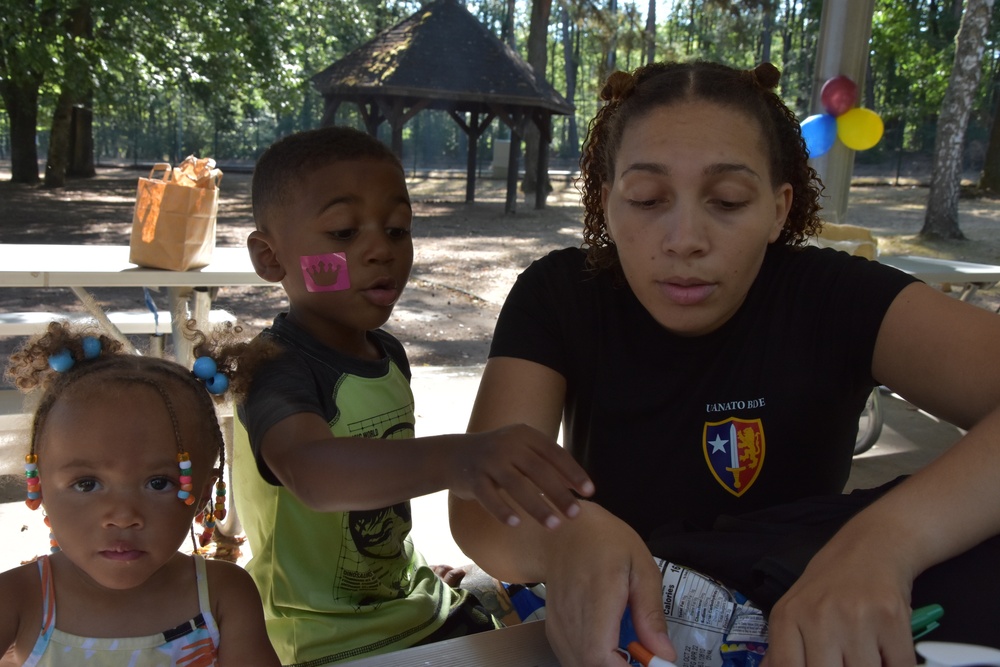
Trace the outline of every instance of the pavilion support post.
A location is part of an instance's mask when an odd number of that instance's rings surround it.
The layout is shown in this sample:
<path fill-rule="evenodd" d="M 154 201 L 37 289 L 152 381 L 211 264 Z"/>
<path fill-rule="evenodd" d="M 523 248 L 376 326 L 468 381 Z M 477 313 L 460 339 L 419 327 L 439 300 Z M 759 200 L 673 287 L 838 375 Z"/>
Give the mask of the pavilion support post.
<path fill-rule="evenodd" d="M 466 133 L 468 142 L 467 159 L 467 181 L 465 203 L 473 203 L 475 198 L 476 166 L 477 162 L 478 142 L 479 133 L 478 130 L 478 113 L 472 112 L 470 115 L 470 131 Z"/>
<path fill-rule="evenodd" d="M 535 113 L 535 123 L 539 130 L 538 152 L 537 159 L 537 172 L 535 196 L 535 210 L 543 210 L 546 206 L 546 200 L 549 189 L 548 166 L 548 158 L 551 141 L 551 115 L 539 111 Z"/>
<path fill-rule="evenodd" d="M 397 98 L 377 98 L 376 102 L 381 112 L 389 122 L 391 130 L 391 150 L 401 161 L 403 157 L 403 140 L 402 135 L 405 124 L 420 111 L 427 107 L 428 101 L 419 101 L 407 110 L 404 100 Z"/>
<path fill-rule="evenodd" d="M 521 142 L 524 135 L 526 121 L 529 115 L 517 107 L 512 109 L 498 108 L 494 110 L 497 115 L 510 129 L 511 134 L 509 148 L 507 172 L 507 187 L 505 209 L 505 214 L 514 214 L 516 210 Z"/>
<path fill-rule="evenodd" d="M 454 110 L 450 110 L 449 114 L 466 134 L 468 139 L 466 203 L 473 203 L 475 198 L 476 170 L 478 142 L 482 134 L 496 116 L 495 112 L 486 112 L 484 118 L 480 119 L 478 110 L 469 112 L 469 120 L 467 124 L 465 119 Z"/>
<path fill-rule="evenodd" d="M 863 91 L 867 65 L 874 7 L 874 0 L 845 0 L 823 3 L 811 104 L 812 113 L 824 113 L 820 91 L 827 80 L 839 74 L 851 78 Z M 825 186 L 821 215 L 826 222 L 846 223 L 849 190 L 853 171 L 855 152 L 836 140 L 830 150 L 823 155 L 810 160 Z"/>
<path fill-rule="evenodd" d="M 515 214 L 516 212 L 519 166 L 521 137 L 520 132 L 512 125 L 510 139 L 507 178 L 507 182 L 505 206 L 505 214 Z"/>
<path fill-rule="evenodd" d="M 370 106 L 359 102 L 358 107 L 367 132 L 371 135 L 377 137 L 378 133 L 378 127 L 385 119 L 381 113 L 377 105 L 373 103 Z"/>
<path fill-rule="evenodd" d="M 335 124 L 336 113 L 341 103 L 339 100 L 329 97 L 325 98 L 324 113 L 320 122 L 320 126 L 323 127 L 331 126 Z"/>

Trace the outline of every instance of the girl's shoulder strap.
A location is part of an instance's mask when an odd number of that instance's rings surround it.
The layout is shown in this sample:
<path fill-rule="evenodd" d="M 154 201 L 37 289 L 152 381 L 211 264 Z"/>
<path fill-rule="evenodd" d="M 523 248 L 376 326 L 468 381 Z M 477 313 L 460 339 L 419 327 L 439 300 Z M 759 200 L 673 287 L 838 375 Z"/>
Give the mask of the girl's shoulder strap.
<path fill-rule="evenodd" d="M 205 558 L 199 554 L 196 553 L 191 555 L 194 561 L 199 604 L 199 608 L 203 613 L 211 609 L 210 602 L 207 571 Z"/>
<path fill-rule="evenodd" d="M 54 581 L 52 574 L 51 564 L 47 555 L 37 557 L 36 562 L 39 575 L 42 593 L 42 615 L 39 633 L 28 657 L 24 663 L 25 667 L 33 667 L 39 663 L 46 651 L 55 629 L 56 619 Z"/>
<path fill-rule="evenodd" d="M 48 555 L 44 555 L 37 558 L 37 563 L 42 589 L 42 635 L 49 635 L 54 628 L 56 620 L 55 593 L 54 588 L 54 579 L 52 574 L 51 563 Z"/>
<path fill-rule="evenodd" d="M 207 568 L 205 557 L 195 553 L 191 555 L 194 560 L 198 592 L 200 615 L 203 620 L 213 645 L 217 650 L 221 640 L 218 624 L 213 613 L 209 591 Z"/>

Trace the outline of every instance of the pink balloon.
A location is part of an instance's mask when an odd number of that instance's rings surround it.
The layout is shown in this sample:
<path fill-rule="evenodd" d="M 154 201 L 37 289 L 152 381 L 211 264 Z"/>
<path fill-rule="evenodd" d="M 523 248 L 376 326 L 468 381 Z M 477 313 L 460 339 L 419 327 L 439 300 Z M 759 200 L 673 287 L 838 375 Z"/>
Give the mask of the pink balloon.
<path fill-rule="evenodd" d="M 848 77 L 841 74 L 828 80 L 821 89 L 821 102 L 827 113 L 836 117 L 843 114 L 855 106 L 858 96 L 858 86 Z"/>

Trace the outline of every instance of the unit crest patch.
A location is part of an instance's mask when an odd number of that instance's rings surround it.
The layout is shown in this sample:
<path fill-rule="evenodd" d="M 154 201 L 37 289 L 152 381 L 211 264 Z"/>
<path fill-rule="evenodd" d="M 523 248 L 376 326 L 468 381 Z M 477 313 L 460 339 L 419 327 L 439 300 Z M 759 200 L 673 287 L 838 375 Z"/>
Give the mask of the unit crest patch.
<path fill-rule="evenodd" d="M 732 418 L 719 422 L 706 422 L 702 443 L 706 461 L 713 475 L 719 483 L 731 493 L 738 497 L 747 491 L 754 483 L 761 469 L 765 452 L 765 444 L 763 427 L 760 419 L 746 420 Z"/>

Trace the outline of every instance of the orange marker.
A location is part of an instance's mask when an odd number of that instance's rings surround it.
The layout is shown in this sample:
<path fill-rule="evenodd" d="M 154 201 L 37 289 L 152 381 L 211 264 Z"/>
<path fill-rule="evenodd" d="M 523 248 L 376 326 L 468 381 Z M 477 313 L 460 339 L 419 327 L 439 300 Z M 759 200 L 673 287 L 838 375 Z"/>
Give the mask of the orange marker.
<path fill-rule="evenodd" d="M 632 658 L 640 663 L 644 667 L 677 667 L 674 663 L 656 656 L 642 645 L 635 641 L 627 644 L 627 650 Z"/>

